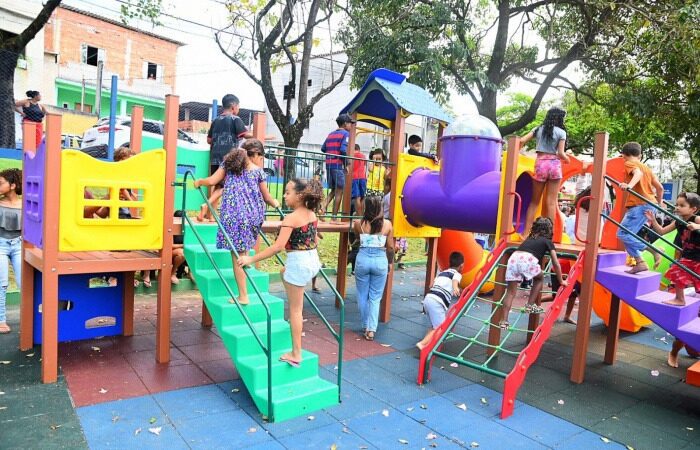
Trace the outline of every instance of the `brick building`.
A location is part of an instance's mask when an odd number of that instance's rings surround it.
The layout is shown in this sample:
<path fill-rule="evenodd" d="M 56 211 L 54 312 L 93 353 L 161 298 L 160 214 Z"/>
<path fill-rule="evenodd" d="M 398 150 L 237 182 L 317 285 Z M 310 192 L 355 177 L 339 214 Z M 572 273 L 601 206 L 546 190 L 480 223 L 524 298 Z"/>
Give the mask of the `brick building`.
<path fill-rule="evenodd" d="M 109 115 L 110 82 L 112 74 L 119 77 L 117 110 L 119 115 L 127 115 L 133 105 L 143 105 L 145 118 L 162 120 L 164 116 L 164 95 L 175 92 L 176 69 L 176 56 L 178 48 L 184 44 L 168 38 L 125 25 L 115 20 L 69 6 L 61 5 L 54 12 L 44 31 L 44 50 L 47 55 L 54 55 L 55 73 L 55 106 L 67 109 L 95 112 L 95 97 L 98 61 L 103 61 L 103 84 L 100 116 Z M 50 72 L 52 68 L 45 65 L 45 69 Z"/>

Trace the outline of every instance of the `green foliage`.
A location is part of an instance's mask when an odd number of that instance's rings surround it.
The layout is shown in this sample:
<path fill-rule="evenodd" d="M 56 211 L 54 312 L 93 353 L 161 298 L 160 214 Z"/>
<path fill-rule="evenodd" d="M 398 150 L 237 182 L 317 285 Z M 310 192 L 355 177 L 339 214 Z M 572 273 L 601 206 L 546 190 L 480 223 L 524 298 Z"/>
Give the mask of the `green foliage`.
<path fill-rule="evenodd" d="M 154 25 L 160 25 L 161 23 L 159 17 L 162 11 L 162 0 L 128 0 L 120 5 L 121 19 L 124 24 L 128 24 L 128 21 L 132 19 L 141 19 L 150 21 Z"/>

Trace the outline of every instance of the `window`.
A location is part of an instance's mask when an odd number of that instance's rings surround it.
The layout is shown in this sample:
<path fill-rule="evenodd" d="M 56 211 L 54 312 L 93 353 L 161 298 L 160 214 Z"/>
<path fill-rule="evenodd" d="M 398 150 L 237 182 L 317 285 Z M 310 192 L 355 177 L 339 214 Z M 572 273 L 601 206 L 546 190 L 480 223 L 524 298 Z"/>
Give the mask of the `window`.
<path fill-rule="evenodd" d="M 163 66 L 157 63 L 149 62 L 144 61 L 143 66 L 143 78 L 149 80 L 162 81 L 163 77 Z"/>
<path fill-rule="evenodd" d="M 159 124 L 152 122 L 147 121 L 143 121 L 142 131 L 161 135 L 163 134 L 159 125 Z"/>
<path fill-rule="evenodd" d="M 105 54 L 104 50 L 96 47 L 91 46 L 86 44 L 81 44 L 81 62 L 85 64 L 93 66 L 97 66 L 99 61 L 105 62 Z"/>
<path fill-rule="evenodd" d="M 76 111 L 80 111 L 90 113 L 92 112 L 92 105 L 87 104 L 83 105 L 80 103 L 75 103 L 75 109 Z"/>

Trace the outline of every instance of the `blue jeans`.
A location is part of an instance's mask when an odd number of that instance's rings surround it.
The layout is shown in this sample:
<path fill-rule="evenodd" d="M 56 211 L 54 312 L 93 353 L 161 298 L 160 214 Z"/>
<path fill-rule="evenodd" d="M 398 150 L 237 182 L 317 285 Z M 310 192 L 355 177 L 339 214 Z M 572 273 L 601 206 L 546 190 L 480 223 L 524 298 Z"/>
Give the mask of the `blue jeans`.
<path fill-rule="evenodd" d="M 0 238 L 0 323 L 6 323 L 6 295 L 9 282 L 9 267 L 8 260 L 12 264 L 14 271 L 17 285 L 21 290 L 21 266 L 22 260 L 21 255 L 22 241 L 20 237 L 13 239 Z"/>
<path fill-rule="evenodd" d="M 645 215 L 645 211 L 654 211 L 654 207 L 648 204 L 644 204 L 628 208 L 622 220 L 621 224 L 635 234 L 634 236 L 625 231 L 621 227 L 617 232 L 617 236 L 623 243 L 628 254 L 635 258 L 641 258 L 641 252 L 649 245 L 645 241 L 637 237 L 636 235 L 646 223 L 648 219 Z"/>
<path fill-rule="evenodd" d="M 385 248 L 373 248 L 361 247 L 357 255 L 355 267 L 356 288 L 359 308 L 362 325 L 365 330 L 375 332 L 377 328 L 378 322 L 379 308 L 387 278 L 388 268 L 388 262 Z"/>

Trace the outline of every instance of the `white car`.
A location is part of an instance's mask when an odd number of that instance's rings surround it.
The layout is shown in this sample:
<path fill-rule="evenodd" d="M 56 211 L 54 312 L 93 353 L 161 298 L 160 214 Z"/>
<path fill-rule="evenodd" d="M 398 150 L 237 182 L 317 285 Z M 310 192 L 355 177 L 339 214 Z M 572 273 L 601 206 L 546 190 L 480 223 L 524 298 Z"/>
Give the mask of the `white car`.
<path fill-rule="evenodd" d="M 105 117 L 100 119 L 97 124 L 85 131 L 80 148 L 87 153 L 96 158 L 106 158 L 109 135 L 109 118 Z M 142 127 L 142 149 L 162 148 L 163 144 L 163 130 L 164 126 L 163 122 L 148 119 L 144 119 Z M 115 123 L 115 130 L 114 149 L 118 148 L 122 146 L 128 146 L 130 142 L 131 124 L 131 117 L 117 117 Z M 209 151 L 209 146 L 206 144 L 200 144 L 183 131 L 178 129 L 177 149 L 182 149 L 198 151 Z"/>

